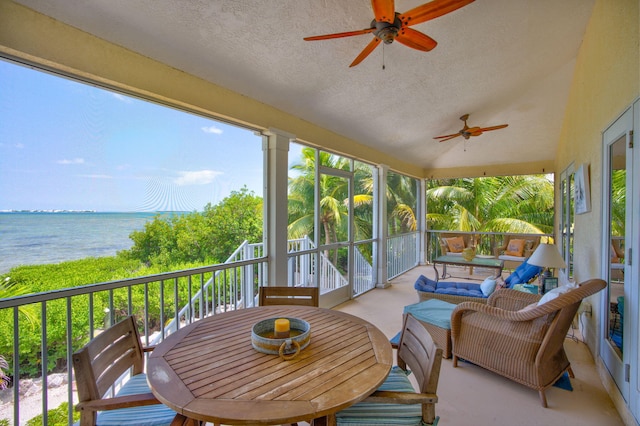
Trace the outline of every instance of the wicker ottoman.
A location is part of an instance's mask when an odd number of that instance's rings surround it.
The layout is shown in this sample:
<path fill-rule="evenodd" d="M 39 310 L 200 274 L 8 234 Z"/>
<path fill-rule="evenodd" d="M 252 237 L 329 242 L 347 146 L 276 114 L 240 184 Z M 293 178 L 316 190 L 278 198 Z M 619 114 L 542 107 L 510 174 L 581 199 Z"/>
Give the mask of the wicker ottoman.
<path fill-rule="evenodd" d="M 458 305 L 435 299 L 430 299 L 416 304 L 405 306 L 403 314 L 410 314 L 420 321 L 425 327 L 432 337 L 437 346 L 442 349 L 444 358 L 450 358 L 452 354 L 451 331 L 450 320 L 452 311 Z"/>

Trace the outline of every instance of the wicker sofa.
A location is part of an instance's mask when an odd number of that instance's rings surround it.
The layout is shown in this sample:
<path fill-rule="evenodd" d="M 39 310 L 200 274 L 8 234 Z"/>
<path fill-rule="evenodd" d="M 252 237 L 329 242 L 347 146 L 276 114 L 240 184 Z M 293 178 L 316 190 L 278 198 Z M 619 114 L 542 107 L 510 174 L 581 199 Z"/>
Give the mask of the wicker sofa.
<path fill-rule="evenodd" d="M 584 298 L 596 293 L 606 287 L 606 282 L 600 279 L 591 279 L 574 288 L 564 286 L 548 292 L 543 299 L 538 295 L 506 289 L 498 290 L 491 295 L 486 303 L 467 302 L 459 304 L 454 308 L 451 318 L 451 333 L 453 349 L 453 366 L 456 367 L 459 358 L 463 359 L 538 391 L 543 408 L 548 406 L 544 390 L 550 387 L 566 372 L 573 378 L 573 374 L 563 346 L 564 339 L 581 302 Z M 555 292 L 555 298 L 548 297 Z"/>
<path fill-rule="evenodd" d="M 417 280 L 414 285 L 419 297 L 420 302 L 431 299 L 437 299 L 456 304 L 466 301 L 485 303 L 493 291 L 486 291 L 486 287 L 480 283 L 470 282 L 434 281 L 421 275 Z M 541 272 L 542 268 L 538 266 L 530 265 L 525 261 L 508 276 L 504 281 L 505 288 L 511 288 L 517 284 L 526 284 L 533 280 Z"/>

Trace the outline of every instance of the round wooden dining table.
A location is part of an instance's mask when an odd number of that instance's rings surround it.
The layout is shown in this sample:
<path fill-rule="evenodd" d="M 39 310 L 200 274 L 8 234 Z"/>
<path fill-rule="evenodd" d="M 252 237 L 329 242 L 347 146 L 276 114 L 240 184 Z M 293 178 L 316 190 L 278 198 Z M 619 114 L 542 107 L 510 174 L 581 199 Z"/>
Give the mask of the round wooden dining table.
<path fill-rule="evenodd" d="M 323 423 L 327 416 L 364 399 L 381 385 L 389 373 L 393 360 L 392 350 L 388 338 L 376 327 L 363 319 L 338 311 L 314 307 L 280 305 L 244 309 L 214 315 L 188 325 L 169 336 L 152 351 L 147 363 L 147 376 L 152 392 L 159 400 L 188 419 L 234 425 L 258 424 L 263 425 L 283 424 L 318 419 L 317 423 Z M 280 317 L 299 318 L 310 323 L 311 337 L 310 344 L 291 360 L 284 360 L 280 356 L 263 353 L 253 348 L 251 334 L 253 325 L 261 320 Z"/>

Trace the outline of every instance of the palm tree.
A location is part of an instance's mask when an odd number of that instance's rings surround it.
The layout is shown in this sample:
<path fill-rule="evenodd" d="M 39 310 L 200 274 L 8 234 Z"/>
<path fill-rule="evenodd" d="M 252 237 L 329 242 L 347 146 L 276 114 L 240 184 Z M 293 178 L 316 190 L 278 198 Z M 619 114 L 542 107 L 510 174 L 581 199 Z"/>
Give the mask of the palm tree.
<path fill-rule="evenodd" d="M 430 229 L 437 229 L 467 231 L 529 233 L 553 233 L 553 208 L 554 202 L 553 183 L 545 175 L 527 175 L 521 176 L 478 178 L 468 178 L 449 180 L 435 180 L 428 183 L 427 197 L 428 209 L 427 219 Z"/>
<path fill-rule="evenodd" d="M 410 177 L 392 172 L 389 172 L 387 178 L 387 187 L 386 191 L 387 203 L 387 207 L 389 214 L 388 225 L 389 231 L 389 235 L 393 235 L 417 230 L 418 223 L 416 215 L 417 201 L 417 180 Z"/>
<path fill-rule="evenodd" d="M 11 277 L 7 276 L 0 282 L 0 299 L 5 299 L 19 296 L 29 294 L 31 293 L 27 287 L 11 281 Z M 34 305 L 21 305 L 18 309 L 18 311 L 27 321 L 32 326 L 39 325 L 39 319 Z"/>
<path fill-rule="evenodd" d="M 288 230 L 289 238 L 300 238 L 306 235 L 313 235 L 314 229 L 315 171 L 316 167 L 315 160 L 315 150 L 311 148 L 303 148 L 301 162 L 293 165 L 291 169 L 298 172 L 297 176 L 289 179 L 289 221 Z M 330 175 L 322 174 L 320 180 L 320 212 L 321 236 L 325 244 L 345 240 L 347 225 L 347 210 L 348 188 L 344 179 Z M 320 164 L 327 167 L 338 169 L 342 169 L 349 166 L 347 159 L 324 152 L 319 153 Z"/>
<path fill-rule="evenodd" d="M 290 168 L 298 172 L 296 177 L 289 180 L 289 238 L 299 238 L 313 233 L 313 212 L 315 165 L 315 150 L 311 148 L 303 148 L 301 161 Z M 345 179 L 323 174 L 320 181 L 321 234 L 325 244 L 346 240 L 346 223 L 348 200 L 348 190 Z M 390 235 L 417 230 L 416 207 L 417 183 L 414 178 L 390 172 L 387 179 L 387 206 L 389 214 L 388 226 Z M 363 240 L 371 237 L 372 227 L 373 181 L 371 166 L 356 161 L 354 168 L 354 179 L 356 190 L 354 196 L 354 214 L 356 227 L 355 232 L 356 240 Z M 322 152 L 319 155 L 321 165 L 337 169 L 348 170 L 348 159 Z"/>
<path fill-rule="evenodd" d="M 612 170 L 611 191 L 611 234 L 615 236 L 625 236 L 626 206 L 626 170 L 624 169 Z"/>

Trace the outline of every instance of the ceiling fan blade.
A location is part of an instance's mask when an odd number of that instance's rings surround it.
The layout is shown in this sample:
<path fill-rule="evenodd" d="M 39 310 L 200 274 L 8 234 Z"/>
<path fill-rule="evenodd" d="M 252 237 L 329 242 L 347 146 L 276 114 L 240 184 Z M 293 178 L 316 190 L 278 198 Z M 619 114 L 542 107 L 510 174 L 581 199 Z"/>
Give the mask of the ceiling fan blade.
<path fill-rule="evenodd" d="M 397 41 L 411 48 L 423 51 L 429 51 L 436 47 L 437 43 L 434 39 L 420 32 L 407 27 L 404 27 L 396 37 L 396 41 Z"/>
<path fill-rule="evenodd" d="M 458 136 L 462 133 L 458 132 L 454 134 L 453 134 L 438 136 L 434 137 L 434 139 L 449 138 L 453 137 Z"/>
<path fill-rule="evenodd" d="M 484 131 L 488 131 L 500 129 L 504 128 L 508 126 L 508 124 L 502 124 L 504 125 L 490 126 L 492 127 L 481 128 L 480 130 L 484 132 Z"/>
<path fill-rule="evenodd" d="M 355 59 L 350 65 L 349 67 L 353 67 L 357 65 L 361 62 L 380 44 L 381 40 L 380 38 L 376 37 L 374 37 L 374 38 L 364 49 Z"/>
<path fill-rule="evenodd" d="M 414 25 L 434 19 L 454 11 L 473 2 L 475 0 L 435 0 L 417 7 L 404 13 L 399 16 L 404 25 Z"/>
<path fill-rule="evenodd" d="M 371 0 L 372 7 L 376 21 L 381 22 L 393 23 L 395 18 L 395 11 L 394 0 Z"/>
<path fill-rule="evenodd" d="M 303 38 L 306 41 L 311 41 L 331 39 L 338 38 L 354 36 L 371 33 L 375 31 L 375 27 L 373 28 L 369 28 L 361 30 L 346 32 L 338 33 L 323 35 L 308 37 Z"/>
<path fill-rule="evenodd" d="M 439 142 L 444 142 L 455 138 L 462 135 L 460 133 L 456 133 L 458 134 L 452 135 L 451 136 L 444 139 L 439 140 Z"/>

